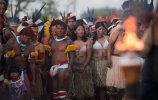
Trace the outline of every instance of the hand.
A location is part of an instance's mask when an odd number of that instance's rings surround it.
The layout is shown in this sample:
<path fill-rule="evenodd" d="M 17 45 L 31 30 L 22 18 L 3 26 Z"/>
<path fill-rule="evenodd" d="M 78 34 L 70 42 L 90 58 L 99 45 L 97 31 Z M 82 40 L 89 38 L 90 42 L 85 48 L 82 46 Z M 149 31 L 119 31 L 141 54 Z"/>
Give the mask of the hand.
<path fill-rule="evenodd" d="M 108 68 L 112 68 L 112 61 L 110 60 L 108 60 L 107 63 Z"/>

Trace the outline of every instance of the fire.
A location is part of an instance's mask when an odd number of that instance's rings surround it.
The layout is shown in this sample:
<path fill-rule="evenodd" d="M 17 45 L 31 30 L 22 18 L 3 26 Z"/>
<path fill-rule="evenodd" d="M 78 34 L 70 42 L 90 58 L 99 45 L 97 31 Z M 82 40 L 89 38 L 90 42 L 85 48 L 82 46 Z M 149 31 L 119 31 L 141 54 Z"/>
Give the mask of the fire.
<path fill-rule="evenodd" d="M 124 23 L 123 25 L 125 29 L 124 38 L 123 36 L 122 40 L 118 41 L 116 44 L 116 49 L 118 49 L 120 51 L 139 51 L 143 50 L 144 46 L 143 40 L 142 42 L 137 36 L 136 33 L 137 29 L 136 22 L 136 18 L 132 16 L 130 16 Z"/>

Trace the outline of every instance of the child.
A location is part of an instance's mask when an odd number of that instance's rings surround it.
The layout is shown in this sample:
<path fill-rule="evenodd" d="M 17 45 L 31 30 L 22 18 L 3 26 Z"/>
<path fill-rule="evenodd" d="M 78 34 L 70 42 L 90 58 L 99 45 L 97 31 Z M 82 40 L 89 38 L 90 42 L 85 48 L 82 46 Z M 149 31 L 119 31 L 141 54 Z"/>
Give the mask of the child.
<path fill-rule="evenodd" d="M 8 87 L 9 91 L 10 100 L 24 100 L 24 96 L 26 91 L 26 87 L 24 83 L 24 78 L 23 73 L 21 73 L 20 69 L 17 67 L 12 67 L 9 72 L 9 79 L 10 79 L 8 83 Z"/>

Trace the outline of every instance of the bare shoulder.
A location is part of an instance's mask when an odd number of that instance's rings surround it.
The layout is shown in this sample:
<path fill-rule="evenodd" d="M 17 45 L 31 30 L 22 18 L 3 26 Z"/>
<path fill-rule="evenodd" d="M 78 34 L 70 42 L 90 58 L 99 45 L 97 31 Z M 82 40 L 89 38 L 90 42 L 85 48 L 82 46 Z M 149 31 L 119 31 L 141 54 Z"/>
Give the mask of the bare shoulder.
<path fill-rule="evenodd" d="M 68 36 L 65 40 L 68 45 L 73 43 L 71 39 L 70 39 Z"/>
<path fill-rule="evenodd" d="M 110 37 L 111 36 L 107 36 L 106 34 L 105 39 L 109 41 Z"/>
<path fill-rule="evenodd" d="M 17 41 L 15 37 L 13 37 L 7 41 L 6 45 L 11 46 L 15 46 L 13 45 L 17 44 Z"/>
<path fill-rule="evenodd" d="M 87 38 L 89 39 L 86 41 L 86 43 L 89 49 L 90 47 L 91 49 L 93 42 L 94 41 L 90 38 Z"/>
<path fill-rule="evenodd" d="M 73 44 L 77 44 L 78 41 L 76 39 L 73 43 Z"/>

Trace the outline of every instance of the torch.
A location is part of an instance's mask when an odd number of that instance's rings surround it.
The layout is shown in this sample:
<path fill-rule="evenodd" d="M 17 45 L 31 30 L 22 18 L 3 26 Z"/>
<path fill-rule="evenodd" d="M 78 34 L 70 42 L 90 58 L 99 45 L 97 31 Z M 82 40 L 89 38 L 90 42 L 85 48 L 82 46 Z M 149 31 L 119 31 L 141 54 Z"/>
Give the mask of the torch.
<path fill-rule="evenodd" d="M 128 99 L 126 100 L 138 100 L 139 86 L 140 79 L 141 73 L 141 69 L 142 63 L 141 59 L 136 52 L 143 50 L 144 46 L 144 43 L 137 37 L 136 33 L 137 29 L 136 22 L 136 18 L 132 16 L 131 16 L 126 20 L 124 21 L 123 25 L 125 29 L 125 32 L 123 38 L 117 42 L 116 43 L 116 49 L 117 49 L 122 52 L 119 62 L 120 67 L 123 74 L 126 86 L 125 92 Z"/>

